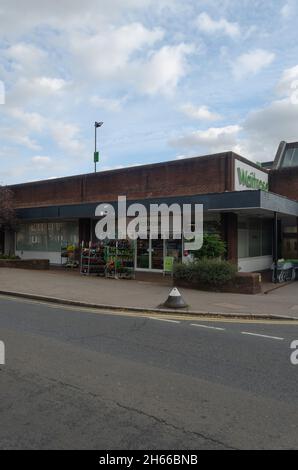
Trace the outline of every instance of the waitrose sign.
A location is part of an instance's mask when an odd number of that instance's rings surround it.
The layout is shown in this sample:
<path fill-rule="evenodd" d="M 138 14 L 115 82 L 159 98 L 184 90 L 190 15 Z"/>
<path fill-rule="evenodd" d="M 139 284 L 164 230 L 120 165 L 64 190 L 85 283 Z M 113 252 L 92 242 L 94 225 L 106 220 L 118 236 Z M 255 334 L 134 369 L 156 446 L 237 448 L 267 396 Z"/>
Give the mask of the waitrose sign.
<path fill-rule="evenodd" d="M 234 183 L 235 187 L 235 191 L 252 190 L 256 190 L 260 189 L 268 192 L 268 174 L 249 165 L 239 160 L 235 159 L 235 181 Z"/>

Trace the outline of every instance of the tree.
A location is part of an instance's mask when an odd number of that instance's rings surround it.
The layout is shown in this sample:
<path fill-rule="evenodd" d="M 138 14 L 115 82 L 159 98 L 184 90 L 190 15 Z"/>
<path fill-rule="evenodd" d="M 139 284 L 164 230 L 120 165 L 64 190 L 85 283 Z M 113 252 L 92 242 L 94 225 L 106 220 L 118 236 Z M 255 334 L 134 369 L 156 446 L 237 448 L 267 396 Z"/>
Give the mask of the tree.
<path fill-rule="evenodd" d="M 226 250 L 226 246 L 225 242 L 221 240 L 220 236 L 216 234 L 210 234 L 206 233 L 203 237 L 203 244 L 201 249 L 195 252 L 194 253 L 195 257 L 200 259 L 203 258 L 219 258 L 223 256 L 225 254 Z"/>
<path fill-rule="evenodd" d="M 17 226 L 17 222 L 16 211 L 14 205 L 14 195 L 12 191 L 8 188 L 0 185 L 0 232 L 4 233 L 8 232 L 11 234 L 16 231 Z M 10 244 L 9 248 L 9 252 L 13 251 L 12 250 L 12 246 Z"/>

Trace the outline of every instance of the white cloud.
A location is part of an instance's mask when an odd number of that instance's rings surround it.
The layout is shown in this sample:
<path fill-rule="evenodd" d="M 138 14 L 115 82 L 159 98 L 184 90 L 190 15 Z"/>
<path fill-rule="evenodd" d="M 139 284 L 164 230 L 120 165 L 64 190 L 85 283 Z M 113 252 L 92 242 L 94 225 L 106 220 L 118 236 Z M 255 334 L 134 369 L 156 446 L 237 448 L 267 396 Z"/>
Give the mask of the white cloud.
<path fill-rule="evenodd" d="M 71 155 L 77 157 L 84 157 L 85 148 L 84 144 L 80 135 L 80 129 L 77 125 L 63 122 L 57 122 L 52 120 L 49 124 L 49 128 L 52 138 L 59 148 Z"/>
<path fill-rule="evenodd" d="M 19 78 L 14 85 L 11 90 L 7 93 L 7 97 L 6 101 L 9 106 L 23 106 L 29 103 L 34 103 L 40 106 L 46 106 L 46 103 L 52 102 L 53 98 L 57 100 L 57 104 L 60 102 L 61 96 L 67 89 L 70 84 L 61 78 L 41 76 L 28 78 L 24 77 Z"/>
<path fill-rule="evenodd" d="M 186 56 L 194 52 L 194 45 L 182 43 L 174 46 L 164 46 L 159 50 L 152 54 L 147 63 L 141 63 L 135 64 L 134 71 L 134 79 L 139 90 L 150 95 L 157 93 L 172 94 L 180 81 L 186 74 L 188 65 L 187 66 Z"/>
<path fill-rule="evenodd" d="M 194 152 L 200 154 L 226 151 L 231 150 L 241 155 L 254 161 L 266 161 L 273 160 L 278 146 L 281 140 L 289 142 L 298 140 L 297 121 L 298 123 L 298 105 L 291 102 L 290 95 L 286 98 L 272 101 L 269 105 L 251 112 L 245 117 L 240 125 L 233 125 L 217 128 L 212 127 L 206 130 L 199 130 L 194 132 L 188 133 L 170 141 L 170 145 L 185 152 L 185 156 L 194 155 Z M 289 69 L 284 72 L 283 77 L 293 77 Z"/>
<path fill-rule="evenodd" d="M 119 74 L 126 74 L 126 68 L 133 54 L 145 47 L 151 46 L 162 39 L 164 35 L 163 31 L 157 28 L 150 30 L 146 28 L 140 23 L 132 23 L 115 29 L 111 27 L 104 30 L 97 34 L 88 35 L 77 32 L 71 35 L 70 42 L 70 49 L 77 67 L 77 71 L 81 72 L 85 76 L 87 72 L 96 78 L 115 78 L 119 79 Z"/>
<path fill-rule="evenodd" d="M 50 167 L 52 163 L 52 159 L 50 157 L 46 156 L 40 156 L 38 155 L 31 158 L 31 161 L 34 166 L 34 168 L 38 170 L 42 170 Z"/>
<path fill-rule="evenodd" d="M 169 142 L 173 147 L 188 150 L 192 150 L 196 149 L 196 151 L 201 152 L 203 151 L 214 152 L 228 151 L 233 149 L 237 144 L 237 139 L 242 127 L 235 125 L 229 125 L 231 126 L 219 127 L 212 127 L 206 130 L 198 130 L 175 139 L 173 139 Z"/>
<path fill-rule="evenodd" d="M 40 87 L 50 91 L 51 92 L 55 92 L 59 91 L 64 88 L 66 84 L 65 80 L 60 78 L 44 77 L 38 77 L 34 80 L 34 84 L 36 87 L 36 85 Z"/>
<path fill-rule="evenodd" d="M 2 128 L 0 132 L 0 137 L 2 133 L 2 137 L 1 140 L 4 140 L 8 138 L 14 145 L 17 145 L 21 147 L 24 147 L 30 150 L 37 151 L 41 150 L 42 147 L 36 141 L 36 140 L 31 138 L 24 130 L 20 129 Z"/>
<path fill-rule="evenodd" d="M 284 96 L 288 96 L 292 93 L 294 81 L 295 83 L 298 79 L 298 65 L 292 67 L 291 68 L 285 69 L 277 86 L 277 90 L 279 94 Z"/>
<path fill-rule="evenodd" d="M 27 112 L 20 108 L 14 107 L 7 107 L 6 110 L 7 115 L 14 119 L 21 121 L 23 126 L 22 129 L 26 128 L 29 132 L 33 131 L 35 132 L 39 132 L 43 131 L 46 125 L 46 120 L 43 116 L 38 113 L 34 112 Z"/>
<path fill-rule="evenodd" d="M 195 106 L 190 103 L 181 106 L 180 109 L 184 114 L 193 119 L 205 121 L 215 121 L 220 119 L 221 117 L 220 115 L 214 112 L 210 111 L 209 107 L 203 105 L 198 107 Z"/>
<path fill-rule="evenodd" d="M 114 112 L 118 112 L 122 110 L 122 105 L 126 102 L 127 98 L 127 96 L 125 96 L 119 99 L 104 98 L 99 96 L 93 96 L 90 98 L 90 102 L 94 107 L 106 109 L 107 111 Z"/>
<path fill-rule="evenodd" d="M 1 0 L 0 12 L 1 32 L 6 37 L 21 37 L 26 33 L 37 27 L 44 26 L 48 26 L 56 30 L 67 32 L 75 28 L 80 29 L 101 28 L 104 23 L 114 21 L 123 21 L 123 17 L 128 15 L 133 12 L 137 12 L 148 7 L 154 8 L 155 12 L 162 12 L 164 7 L 171 8 L 176 4 L 176 0 L 124 0 L 100 0 L 88 0 L 88 9 L 85 3 L 80 0 L 49 1 L 31 0 L 26 0 L 26 12 L 20 6 L 19 0 Z"/>
<path fill-rule="evenodd" d="M 212 19 L 205 11 L 197 17 L 196 24 L 199 30 L 205 33 L 210 34 L 215 34 L 219 33 L 224 34 L 232 38 L 238 37 L 240 33 L 240 29 L 238 23 L 228 22 L 225 18 L 221 18 L 217 20 Z"/>
<path fill-rule="evenodd" d="M 286 20 L 290 18 L 295 12 L 295 0 L 290 0 L 284 4 L 280 11 L 283 18 L 284 19 Z"/>
<path fill-rule="evenodd" d="M 248 154 L 253 158 L 266 161 L 274 158 L 277 147 L 280 141 L 284 140 L 289 142 L 298 140 L 298 132 L 297 128 L 298 116 L 298 105 L 292 104 L 289 98 L 284 99 L 274 100 L 270 105 L 250 113 L 243 122 L 243 131 L 246 140 L 245 144 Z"/>
<path fill-rule="evenodd" d="M 275 58 L 275 54 L 271 52 L 261 49 L 255 49 L 241 55 L 236 59 L 232 67 L 234 76 L 238 79 L 251 75 L 255 75 L 264 68 L 268 66 L 272 63 Z"/>
<path fill-rule="evenodd" d="M 5 50 L 4 51 L 4 56 L 10 60 L 15 72 L 19 74 L 19 77 L 23 77 L 25 75 L 30 76 L 38 72 L 43 64 L 44 66 L 47 56 L 44 50 L 41 49 L 33 44 L 29 43 L 20 42 L 12 45 Z"/>
<path fill-rule="evenodd" d="M 86 151 L 84 141 L 81 135 L 79 126 L 75 124 L 57 120 L 50 116 L 44 116 L 35 112 L 28 112 L 21 108 L 13 107 L 4 109 L 7 116 L 14 120 L 14 126 L 0 128 L 0 138 L 13 144 L 22 145 L 31 150 L 37 151 L 41 150 L 41 146 L 31 137 L 31 133 L 42 134 L 42 137 L 49 136 L 57 146 L 65 152 L 74 156 L 78 156 L 83 157 Z"/>

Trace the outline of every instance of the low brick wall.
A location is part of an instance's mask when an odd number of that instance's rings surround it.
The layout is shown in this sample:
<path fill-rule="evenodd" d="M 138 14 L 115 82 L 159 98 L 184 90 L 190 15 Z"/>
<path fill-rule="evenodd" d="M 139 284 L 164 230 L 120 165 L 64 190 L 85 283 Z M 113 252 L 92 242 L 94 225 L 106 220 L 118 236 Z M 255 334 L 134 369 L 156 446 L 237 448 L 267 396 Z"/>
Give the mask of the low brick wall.
<path fill-rule="evenodd" d="M 193 282 L 182 280 L 176 279 L 174 282 L 175 286 L 180 287 L 189 288 L 207 291 L 212 291 L 233 293 L 252 294 L 257 294 L 261 292 L 261 275 L 258 273 L 237 273 L 235 279 L 226 283 L 219 287 L 212 287 L 203 283 L 197 282 Z"/>
<path fill-rule="evenodd" d="M 30 259 L 26 260 L 18 259 L 14 260 L 6 259 L 0 259 L 0 267 L 9 268 L 31 269 L 36 270 L 48 270 L 49 268 L 49 260 L 43 259 Z"/>

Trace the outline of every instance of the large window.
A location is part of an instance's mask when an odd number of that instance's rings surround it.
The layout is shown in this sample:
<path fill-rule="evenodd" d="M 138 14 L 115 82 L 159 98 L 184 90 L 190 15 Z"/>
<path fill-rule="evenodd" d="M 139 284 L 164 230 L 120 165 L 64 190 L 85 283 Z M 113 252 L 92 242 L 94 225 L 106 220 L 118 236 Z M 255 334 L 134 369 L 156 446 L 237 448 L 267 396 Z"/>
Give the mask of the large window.
<path fill-rule="evenodd" d="M 78 222 L 43 222 L 41 223 L 25 223 L 19 226 L 16 238 L 16 249 L 20 251 L 51 251 L 55 252 L 60 251 L 61 247 L 66 244 L 70 245 L 74 244 L 78 244 L 79 240 L 78 233 Z"/>
<path fill-rule="evenodd" d="M 298 148 L 288 148 L 285 153 L 281 166 L 284 167 L 289 167 L 298 166 Z"/>
<path fill-rule="evenodd" d="M 245 218 L 239 217 L 238 224 L 238 257 L 243 258 L 263 256 L 268 256 L 272 255 L 272 222 L 270 219 L 252 218 Z"/>

